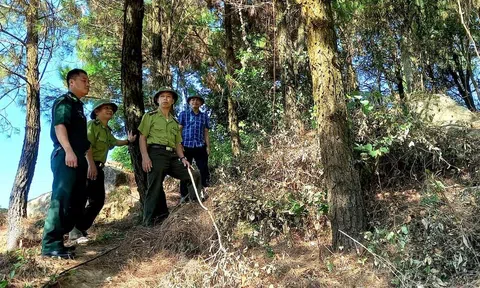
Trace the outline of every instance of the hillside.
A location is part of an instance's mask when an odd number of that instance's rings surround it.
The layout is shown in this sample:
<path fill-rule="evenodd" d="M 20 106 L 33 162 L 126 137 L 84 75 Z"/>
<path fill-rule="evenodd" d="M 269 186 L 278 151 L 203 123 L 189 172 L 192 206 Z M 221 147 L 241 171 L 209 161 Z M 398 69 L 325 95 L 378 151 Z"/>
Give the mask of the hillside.
<path fill-rule="evenodd" d="M 339 255 L 329 252 L 329 232 L 325 215 L 317 219 L 308 213 L 313 208 L 311 203 L 295 202 L 308 200 L 286 194 L 304 192 L 314 201 L 325 201 L 321 199 L 313 200 L 320 191 L 314 187 L 320 180 L 319 175 L 312 174 L 316 169 L 311 159 L 315 159 L 314 139 L 309 135 L 281 151 L 266 147 L 261 150 L 253 163 L 239 163 L 241 174 L 228 179 L 221 179 L 209 191 L 211 196 L 205 204 L 212 211 L 222 233 L 222 240 L 226 248 L 226 252 L 218 251 L 218 240 L 208 214 L 197 204 L 185 204 L 178 206 L 177 182 L 169 178 L 167 198 L 169 205 L 174 211 L 169 219 L 160 226 L 149 228 L 138 226 L 138 205 L 127 200 L 137 198 L 130 191 L 119 189 L 108 194 L 108 204 L 91 232 L 95 240 L 77 249 L 78 258 L 74 260 L 60 261 L 39 257 L 39 237 L 29 242 L 17 255 L 2 256 L 1 271 L 7 275 L 14 266 L 15 276 L 8 282 L 15 286 L 31 285 L 36 288 L 50 282 L 63 287 L 237 287 L 317 287 L 321 286 L 342 287 L 355 285 L 381 287 L 390 281 L 388 273 L 374 267 L 373 261 L 366 261 L 359 266 L 357 256 Z M 272 197 L 272 188 L 283 190 L 276 200 L 284 207 L 265 207 L 257 197 Z M 113 206 L 121 207 L 130 212 L 121 218 L 107 212 Z M 245 213 L 252 223 L 235 218 Z M 275 211 L 281 214 L 269 219 L 266 214 Z M 41 219 L 32 225 L 41 230 Z M 72 271 L 62 272 L 77 265 L 83 265 Z M 95 261 L 81 264 L 103 254 Z M 303 186 L 299 186 L 295 181 L 305 181 Z M 278 170 L 279 167 L 293 167 L 290 169 Z M 293 168 L 300 164 L 301 169 Z"/>
<path fill-rule="evenodd" d="M 146 228 L 139 225 L 139 203 L 131 176 L 126 177 L 111 189 L 105 207 L 91 231 L 93 241 L 77 247 L 78 258 L 66 262 L 39 257 L 40 238 L 43 218 L 29 219 L 29 228 L 22 243 L 23 248 L 12 254 L 1 253 L 0 266 L 4 287 L 65 287 L 389 287 L 478 287 L 480 283 L 480 222 L 479 218 L 480 192 L 478 173 L 477 129 L 468 124 L 450 119 L 454 113 L 442 118 L 441 123 L 418 117 L 406 117 L 400 109 L 389 108 L 389 113 L 379 110 L 369 114 L 354 113 L 358 164 L 367 205 L 368 227 L 363 239 L 355 239 L 359 253 L 350 254 L 331 251 L 330 224 L 325 214 L 328 210 L 327 195 L 322 189 L 322 169 L 318 163 L 319 152 L 313 130 L 299 137 L 280 133 L 255 144 L 257 148 L 227 166 L 217 167 L 214 172 L 215 183 L 209 190 L 210 197 L 204 204 L 212 213 L 221 233 L 219 239 L 208 213 L 195 203 L 179 205 L 178 182 L 170 178 L 165 185 L 171 216 L 159 226 Z M 391 142 L 379 142 L 390 134 Z M 5 231 L 5 222 L 1 222 L 2 238 Z M 465 116 L 477 116 L 463 109 Z"/>

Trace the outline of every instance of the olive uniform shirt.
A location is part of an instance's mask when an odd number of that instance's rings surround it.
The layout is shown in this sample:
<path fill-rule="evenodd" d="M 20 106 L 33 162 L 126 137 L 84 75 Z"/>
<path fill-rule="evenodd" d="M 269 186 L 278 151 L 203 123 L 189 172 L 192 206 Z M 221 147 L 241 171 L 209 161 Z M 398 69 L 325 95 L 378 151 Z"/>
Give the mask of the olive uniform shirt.
<path fill-rule="evenodd" d="M 54 145 L 54 149 L 60 149 L 61 145 L 55 132 L 55 126 L 61 124 L 65 125 L 67 132 L 69 141 L 72 148 L 76 153 L 83 154 L 91 147 L 87 137 L 87 130 L 86 119 L 83 108 L 84 104 L 73 93 L 69 92 L 57 98 L 54 103 L 52 109 L 52 121 L 50 135 Z"/>
<path fill-rule="evenodd" d="M 117 139 L 112 135 L 111 128 L 102 124 L 100 120 L 90 120 L 87 125 L 87 134 L 92 148 L 93 160 L 105 163 L 107 158 L 108 150 L 113 149 L 117 142 Z"/>
<path fill-rule="evenodd" d="M 144 114 L 138 129 L 147 139 L 147 145 L 154 144 L 158 144 L 167 146 L 172 148 L 176 148 L 177 144 L 182 143 L 182 138 L 180 129 L 179 124 L 172 114 L 168 121 L 161 112 L 157 110 Z"/>

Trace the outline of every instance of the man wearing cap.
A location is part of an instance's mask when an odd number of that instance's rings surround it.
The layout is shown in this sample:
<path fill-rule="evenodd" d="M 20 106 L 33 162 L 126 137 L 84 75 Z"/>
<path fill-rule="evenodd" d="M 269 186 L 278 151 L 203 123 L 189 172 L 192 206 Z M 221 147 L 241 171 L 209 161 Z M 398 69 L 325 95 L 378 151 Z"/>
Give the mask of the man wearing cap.
<path fill-rule="evenodd" d="M 138 129 L 140 133 L 139 144 L 142 157 L 142 165 L 143 169 L 147 174 L 147 190 L 144 203 L 143 218 L 143 224 L 146 226 L 151 226 L 161 222 L 168 217 L 169 213 L 163 186 L 164 178 L 168 175 L 186 182 L 190 197 L 195 198 L 195 192 L 187 169 L 191 169 L 190 165 L 183 153 L 182 140 L 179 124 L 171 113 L 171 109 L 178 98 L 178 94 L 170 88 L 165 87 L 161 89 L 154 95 L 153 100 L 154 104 L 159 107 L 157 110 L 144 114 Z M 195 169 L 192 172 L 197 190 L 201 190 L 201 184 L 200 175 Z"/>
<path fill-rule="evenodd" d="M 51 157 L 51 167 L 53 174 L 51 201 L 45 222 L 42 243 L 42 255 L 50 257 L 74 258 L 73 247 L 65 247 L 63 241 L 63 235 L 71 231 L 81 212 L 87 174 L 87 162 L 85 155 L 90 146 L 87 136 L 87 125 L 82 103 L 80 99 L 87 95 L 89 91 L 89 81 L 86 71 L 79 69 L 73 69 L 67 73 L 66 79 L 69 91 L 55 100 L 52 106 L 52 120 L 50 134 L 54 147 Z"/>
<path fill-rule="evenodd" d="M 184 153 L 190 163 L 195 159 L 196 164 L 200 171 L 202 186 L 205 187 L 209 186 L 209 180 L 210 176 L 208 166 L 208 159 L 210 151 L 209 131 L 210 127 L 209 118 L 207 114 L 200 111 L 200 107 L 205 103 L 204 99 L 198 95 L 187 97 L 187 102 L 191 108 L 179 114 L 179 120 L 180 126 L 182 133 L 182 144 L 184 148 Z M 188 201 L 188 193 L 185 182 L 181 182 L 180 187 L 181 196 L 184 201 Z"/>
<path fill-rule="evenodd" d="M 88 163 L 87 182 L 85 200 L 82 205 L 84 208 L 81 215 L 77 220 L 75 227 L 69 234 L 69 240 L 79 243 L 88 242 L 87 231 L 91 226 L 104 205 L 105 197 L 104 174 L 103 170 L 107 157 L 108 151 L 117 146 L 123 146 L 135 141 L 136 137 L 129 131 L 127 140 L 119 140 L 114 137 L 111 129 L 108 125 L 108 121 L 113 117 L 114 113 L 118 110 L 118 106 L 114 103 L 106 99 L 100 99 L 95 102 L 93 109 L 90 115 L 91 120 L 87 123 L 87 131 L 88 139 L 91 144 L 91 149 L 87 152 L 90 154 L 87 158 Z M 88 203 L 85 207 L 85 205 L 88 199 Z"/>

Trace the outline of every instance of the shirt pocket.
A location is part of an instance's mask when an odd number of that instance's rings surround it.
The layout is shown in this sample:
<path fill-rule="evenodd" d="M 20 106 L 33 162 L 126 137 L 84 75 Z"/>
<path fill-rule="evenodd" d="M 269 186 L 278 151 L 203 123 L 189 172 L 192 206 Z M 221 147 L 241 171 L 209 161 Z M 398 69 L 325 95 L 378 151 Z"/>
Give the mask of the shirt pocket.
<path fill-rule="evenodd" d="M 172 134 L 176 136 L 180 129 L 178 125 L 172 125 L 174 124 L 170 125 L 172 127 L 169 127 Z"/>
<path fill-rule="evenodd" d="M 156 135 L 156 137 L 164 137 L 166 130 L 165 131 L 166 124 L 158 119 L 155 119 L 152 123 L 150 128 L 150 132 L 149 135 L 151 136 Z"/>
<path fill-rule="evenodd" d="M 87 119 L 86 118 L 84 114 L 83 107 L 80 107 L 76 109 L 76 117 L 83 120 L 83 119 Z"/>
<path fill-rule="evenodd" d="M 96 145 L 96 150 L 102 150 L 100 151 L 108 150 L 108 140 L 105 134 L 100 132 L 97 138 Z"/>

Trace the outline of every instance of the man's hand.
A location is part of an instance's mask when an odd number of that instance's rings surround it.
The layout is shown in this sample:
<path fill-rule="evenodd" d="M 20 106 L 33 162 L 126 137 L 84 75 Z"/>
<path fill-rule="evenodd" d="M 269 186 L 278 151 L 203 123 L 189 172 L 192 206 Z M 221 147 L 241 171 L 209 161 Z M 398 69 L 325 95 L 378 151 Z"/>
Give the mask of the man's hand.
<path fill-rule="evenodd" d="M 136 139 L 137 135 L 133 135 L 132 131 L 129 131 L 127 137 L 129 143 L 133 143 Z"/>
<path fill-rule="evenodd" d="M 148 156 L 146 157 L 142 157 L 142 167 L 145 172 L 148 173 L 150 172 L 153 166 L 152 167 L 152 162 L 150 158 Z"/>
<path fill-rule="evenodd" d="M 206 146 L 206 149 L 207 155 L 210 155 L 210 146 Z"/>
<path fill-rule="evenodd" d="M 89 165 L 88 168 L 87 174 L 87 178 L 91 180 L 96 180 L 98 173 L 98 171 L 96 165 Z"/>
<path fill-rule="evenodd" d="M 69 149 L 70 150 L 65 151 L 66 155 L 65 158 L 65 162 L 66 166 L 73 168 L 77 168 L 78 167 L 78 163 L 77 158 L 73 150 Z"/>
<path fill-rule="evenodd" d="M 192 169 L 193 171 L 193 166 L 192 168 L 189 162 L 186 158 L 182 158 L 181 162 L 182 162 L 185 167 L 187 167 L 187 169 Z"/>

